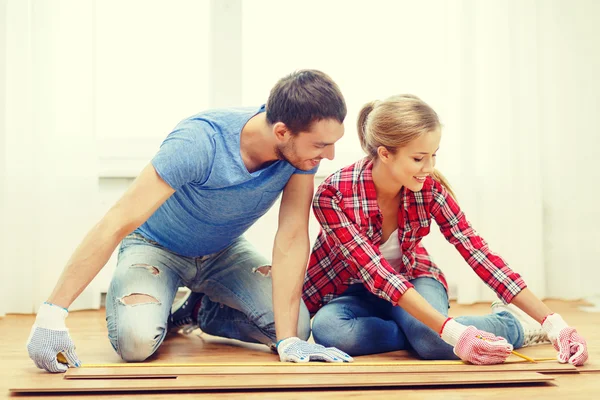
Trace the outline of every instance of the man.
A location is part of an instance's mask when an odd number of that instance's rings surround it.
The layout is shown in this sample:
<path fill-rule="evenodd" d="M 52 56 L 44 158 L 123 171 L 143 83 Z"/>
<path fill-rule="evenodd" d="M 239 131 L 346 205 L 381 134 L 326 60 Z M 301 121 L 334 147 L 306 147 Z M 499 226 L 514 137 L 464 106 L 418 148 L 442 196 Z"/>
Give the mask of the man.
<path fill-rule="evenodd" d="M 304 69 L 281 79 L 271 91 L 266 107 L 211 110 L 182 121 L 166 139 L 158 152 L 122 197 L 86 236 L 69 261 L 49 299 L 40 308 L 28 342 L 29 355 L 39 368 L 52 372 L 65 372 L 69 366 L 56 360 L 61 352 L 72 367 L 81 365 L 65 324 L 67 309 L 105 264 L 117 245 L 121 243 L 118 262 L 107 296 L 106 313 L 109 339 L 116 352 L 126 361 L 143 361 L 156 351 L 170 328 L 186 325 L 197 326 L 209 334 L 269 345 L 279 353 L 281 361 L 352 361 L 345 353 L 306 342 L 310 334 L 309 314 L 300 296 L 309 252 L 308 219 L 313 190 L 313 179 L 321 158 L 334 158 L 334 143 L 342 137 L 346 106 L 338 87 L 325 73 Z M 242 235 L 257 220 L 266 213 L 283 191 L 271 266 Z M 182 306 L 171 314 L 171 304 L 180 285 L 188 286 L 193 293 Z"/>

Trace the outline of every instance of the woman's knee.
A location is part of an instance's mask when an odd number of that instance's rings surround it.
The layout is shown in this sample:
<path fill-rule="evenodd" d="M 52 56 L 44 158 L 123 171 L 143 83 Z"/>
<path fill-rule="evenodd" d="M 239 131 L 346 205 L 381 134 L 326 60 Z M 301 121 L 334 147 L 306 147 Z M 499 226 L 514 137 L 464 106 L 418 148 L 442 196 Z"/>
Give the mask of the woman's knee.
<path fill-rule="evenodd" d="M 300 310 L 298 320 L 297 334 L 300 339 L 304 340 L 308 340 L 310 336 L 311 332 L 310 314 L 303 301 L 301 299 L 300 306 Z"/>
<path fill-rule="evenodd" d="M 336 347 L 342 350 L 347 347 L 351 340 L 351 334 L 354 318 L 351 316 L 342 316 L 337 308 L 332 308 L 324 307 L 314 316 L 312 324 L 312 332 L 315 342 L 326 347 Z"/>
<path fill-rule="evenodd" d="M 407 332 L 411 346 L 415 353 L 423 360 L 444 360 L 457 359 L 457 356 L 453 353 L 453 348 L 442 340 L 437 333 L 427 327 L 421 327 L 423 328 L 413 330 L 409 333 Z"/>

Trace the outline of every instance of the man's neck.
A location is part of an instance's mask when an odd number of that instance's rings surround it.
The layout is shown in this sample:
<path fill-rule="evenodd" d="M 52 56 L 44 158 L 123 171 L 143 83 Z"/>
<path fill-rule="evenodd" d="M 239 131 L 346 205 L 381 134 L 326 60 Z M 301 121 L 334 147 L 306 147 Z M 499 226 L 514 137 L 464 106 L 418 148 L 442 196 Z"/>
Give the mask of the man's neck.
<path fill-rule="evenodd" d="M 247 170 L 253 172 L 265 167 L 268 164 L 278 159 L 275 149 L 275 140 L 271 128 L 266 119 L 266 113 L 260 113 L 251 118 L 242 129 L 240 140 L 240 153 Z"/>

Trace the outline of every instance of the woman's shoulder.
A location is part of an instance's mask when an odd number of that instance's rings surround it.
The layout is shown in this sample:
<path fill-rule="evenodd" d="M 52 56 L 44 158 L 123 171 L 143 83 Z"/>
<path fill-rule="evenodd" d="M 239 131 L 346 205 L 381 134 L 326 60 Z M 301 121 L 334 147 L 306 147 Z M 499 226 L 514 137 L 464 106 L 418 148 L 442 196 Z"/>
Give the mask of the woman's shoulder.
<path fill-rule="evenodd" d="M 423 185 L 421 192 L 429 194 L 430 193 L 438 192 L 439 190 L 439 183 L 432 175 L 428 176 Z"/>
<path fill-rule="evenodd" d="M 428 176 L 422 187 L 419 191 L 415 192 L 408 190 L 405 191 L 405 196 L 407 196 L 410 204 L 416 204 L 427 205 L 434 201 L 439 201 L 440 196 L 445 197 L 445 191 L 442 185 L 436 179 L 431 176 Z"/>
<path fill-rule="evenodd" d="M 348 191 L 352 191 L 357 184 L 364 182 L 364 180 L 369 178 L 365 176 L 367 171 L 370 173 L 371 162 L 368 158 L 364 158 L 357 161 L 338 170 L 327 177 L 320 186 L 326 186 L 337 190 L 343 193 L 347 193 Z"/>

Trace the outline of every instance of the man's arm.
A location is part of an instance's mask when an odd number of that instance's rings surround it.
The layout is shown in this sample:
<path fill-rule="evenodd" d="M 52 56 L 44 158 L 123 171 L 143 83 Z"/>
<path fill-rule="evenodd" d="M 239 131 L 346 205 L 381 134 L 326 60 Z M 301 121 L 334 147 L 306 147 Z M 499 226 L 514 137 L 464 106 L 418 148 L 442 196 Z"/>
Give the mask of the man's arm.
<path fill-rule="evenodd" d="M 297 336 L 297 328 L 302 286 L 306 271 L 310 245 L 308 231 L 308 224 L 310 208 L 314 187 L 314 175 L 294 174 L 284 189 L 280 207 L 278 227 L 275 239 L 273 251 L 272 276 L 273 284 L 273 303 L 277 340 Z"/>
<path fill-rule="evenodd" d="M 66 308 L 78 297 L 107 262 L 116 247 L 124 237 L 143 223 L 175 192 L 157 173 L 153 166 L 149 163 L 143 170 L 121 198 L 91 230 L 85 237 L 68 262 L 48 301 L 50 303 Z"/>

